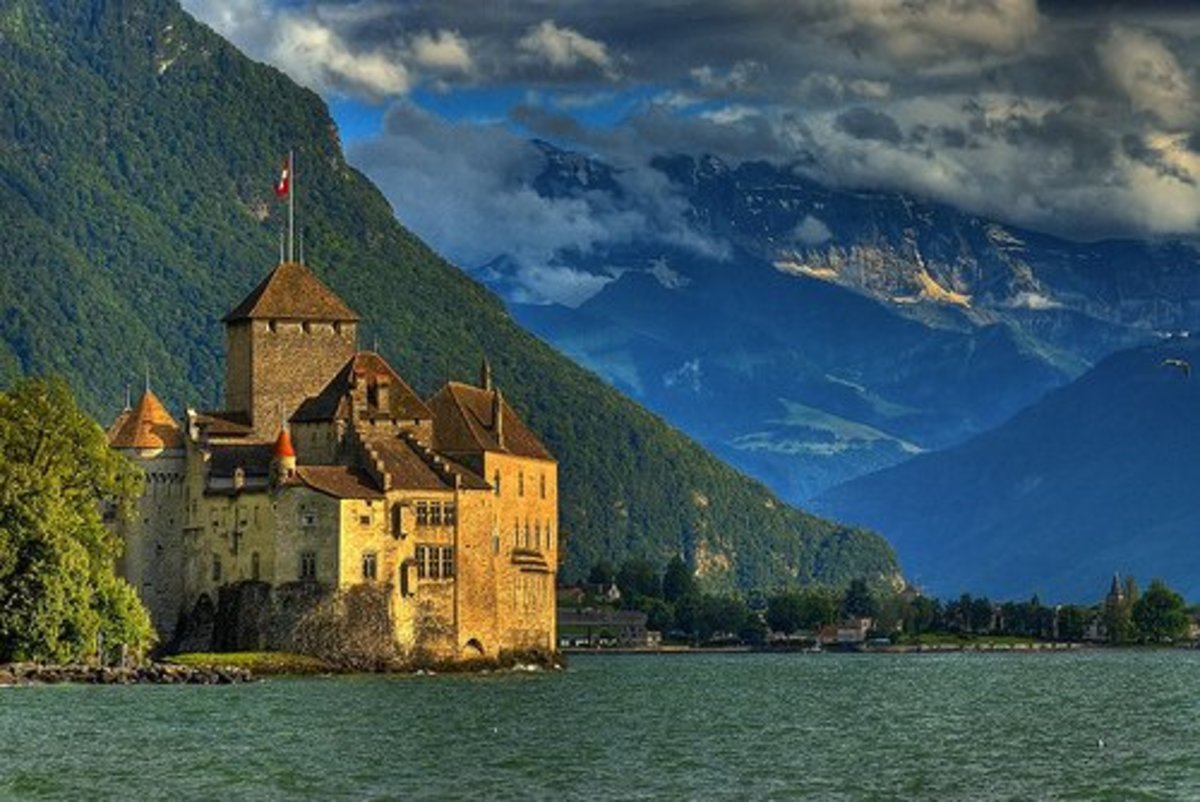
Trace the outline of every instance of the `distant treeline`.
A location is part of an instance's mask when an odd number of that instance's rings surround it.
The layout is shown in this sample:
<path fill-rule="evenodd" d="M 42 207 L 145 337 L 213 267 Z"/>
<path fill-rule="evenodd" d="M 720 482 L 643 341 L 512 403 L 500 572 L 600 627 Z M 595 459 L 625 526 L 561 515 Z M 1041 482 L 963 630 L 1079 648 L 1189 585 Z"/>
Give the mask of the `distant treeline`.
<path fill-rule="evenodd" d="M 943 635 L 970 638 L 998 636 L 1071 642 L 1094 641 L 1119 645 L 1169 643 L 1190 637 L 1191 615 L 1182 597 L 1160 580 L 1154 580 L 1143 594 L 1132 576 L 1114 584 L 1106 598 L 1094 605 L 1045 605 L 1035 596 L 1029 600 L 997 602 L 965 593 L 954 600 L 940 600 L 905 589 L 870 584 L 864 579 L 854 579 L 841 589 L 819 586 L 740 595 L 701 593 L 690 568 L 677 556 L 659 572 L 650 561 L 630 558 L 617 567 L 607 562 L 596 563 L 589 572 L 590 603 L 608 603 L 647 613 L 647 627 L 671 639 L 700 643 L 720 641 L 759 645 L 773 638 L 815 635 L 823 628 L 867 622 L 867 636 L 911 643 L 927 636 Z M 614 586 L 618 593 L 603 593 Z"/>

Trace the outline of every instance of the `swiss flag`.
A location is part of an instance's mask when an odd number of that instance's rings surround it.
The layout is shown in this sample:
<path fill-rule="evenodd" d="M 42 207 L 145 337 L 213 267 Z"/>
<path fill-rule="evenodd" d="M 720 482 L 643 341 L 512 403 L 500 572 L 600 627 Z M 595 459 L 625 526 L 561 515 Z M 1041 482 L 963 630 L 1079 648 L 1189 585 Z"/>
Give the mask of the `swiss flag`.
<path fill-rule="evenodd" d="M 290 189 L 290 157 L 284 160 L 279 180 L 274 186 L 274 191 L 278 198 L 283 198 L 288 196 Z"/>

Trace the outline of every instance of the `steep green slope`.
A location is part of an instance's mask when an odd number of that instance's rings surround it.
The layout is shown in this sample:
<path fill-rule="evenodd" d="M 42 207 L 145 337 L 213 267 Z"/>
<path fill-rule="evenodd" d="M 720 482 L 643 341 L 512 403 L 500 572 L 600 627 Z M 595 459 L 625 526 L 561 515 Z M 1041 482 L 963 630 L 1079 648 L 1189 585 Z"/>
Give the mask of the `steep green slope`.
<path fill-rule="evenodd" d="M 562 461 L 562 532 L 568 537 L 566 574 L 576 576 L 595 559 L 686 554 L 714 586 L 766 586 L 789 581 L 841 582 L 855 575 L 885 575 L 895 570 L 891 549 L 878 536 L 825 522 L 792 509 L 516 326 L 495 297 L 438 257 L 396 222 L 378 190 L 345 163 L 331 118 L 321 100 L 271 68 L 253 63 L 167 0 L 0 0 L 0 328 L 0 382 L 23 373 L 58 372 L 68 377 L 88 409 L 103 419 L 114 413 L 128 384 L 149 368 L 156 390 L 176 407 L 219 403 L 223 345 L 219 320 L 274 264 L 282 216 L 269 188 L 283 153 L 297 149 L 301 218 L 309 262 L 364 318 L 362 344 L 375 343 L 421 392 L 428 392 L 447 377 L 471 377 L 486 351 L 502 388 Z"/>

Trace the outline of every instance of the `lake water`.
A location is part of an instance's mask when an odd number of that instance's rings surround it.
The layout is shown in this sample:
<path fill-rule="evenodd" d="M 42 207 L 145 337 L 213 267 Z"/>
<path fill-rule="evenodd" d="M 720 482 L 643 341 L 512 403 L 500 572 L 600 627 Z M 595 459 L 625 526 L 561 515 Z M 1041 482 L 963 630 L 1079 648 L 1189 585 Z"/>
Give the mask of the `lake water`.
<path fill-rule="evenodd" d="M 0 798 L 125 799 L 1051 799 L 1200 799 L 1200 653 L 1094 651 L 1052 654 L 841 655 L 757 654 L 575 656 L 566 672 L 526 675 L 272 679 L 246 686 L 38 687 L 0 689 Z"/>

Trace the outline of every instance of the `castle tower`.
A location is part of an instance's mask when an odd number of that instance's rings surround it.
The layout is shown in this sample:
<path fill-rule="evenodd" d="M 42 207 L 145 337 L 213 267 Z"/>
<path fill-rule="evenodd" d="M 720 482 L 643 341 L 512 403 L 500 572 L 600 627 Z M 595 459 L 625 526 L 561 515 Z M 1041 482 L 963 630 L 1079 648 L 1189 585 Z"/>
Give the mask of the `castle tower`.
<path fill-rule="evenodd" d="M 144 471 L 145 488 L 131 517 L 114 522 L 125 544 L 117 565 L 118 573 L 132 585 L 144 602 L 162 642 L 169 641 L 177 622 L 183 597 L 182 581 L 183 567 L 182 528 L 184 512 L 186 461 L 183 430 L 148 387 L 136 404 L 123 410 L 108 431 L 109 446 L 124 454 Z"/>
<path fill-rule="evenodd" d="M 243 415 L 252 428 L 254 438 L 270 443 L 281 416 L 286 420 L 306 398 L 317 394 L 357 350 L 357 315 L 303 264 L 289 262 L 278 265 L 224 320 L 227 336 L 226 411 Z"/>

